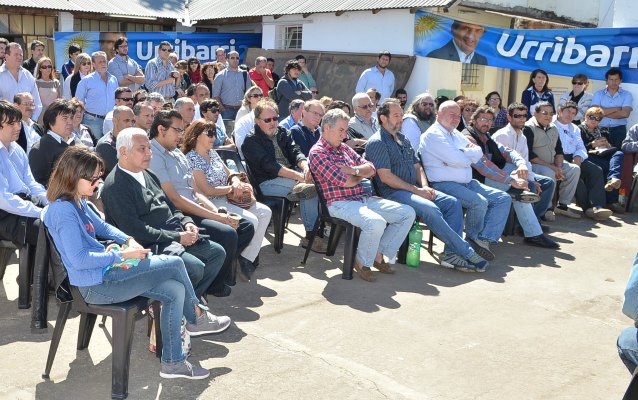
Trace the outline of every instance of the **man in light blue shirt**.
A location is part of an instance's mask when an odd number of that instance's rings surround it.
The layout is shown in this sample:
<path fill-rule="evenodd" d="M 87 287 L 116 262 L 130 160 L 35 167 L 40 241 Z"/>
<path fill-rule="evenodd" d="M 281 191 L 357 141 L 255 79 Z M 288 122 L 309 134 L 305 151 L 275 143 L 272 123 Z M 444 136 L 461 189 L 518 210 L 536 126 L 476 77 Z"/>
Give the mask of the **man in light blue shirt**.
<path fill-rule="evenodd" d="M 85 107 L 84 116 L 82 120 L 83 124 L 88 126 L 96 137 L 99 138 L 103 136 L 103 125 L 106 114 L 114 108 L 115 104 L 115 91 L 118 87 L 117 79 L 107 71 L 107 57 L 105 52 L 98 51 L 91 54 L 92 61 L 94 65 L 95 71 L 81 80 L 78 84 L 75 97 L 84 103 Z"/>
<path fill-rule="evenodd" d="M 394 92 L 395 80 L 394 74 L 387 67 L 391 60 L 391 53 L 387 51 L 383 51 L 379 53 L 378 58 L 377 65 L 367 69 L 362 73 L 357 83 L 355 91 L 356 93 L 365 92 L 370 88 L 377 88 L 381 95 L 380 102 L 387 98 L 390 98 Z"/>
<path fill-rule="evenodd" d="M 36 88 L 35 79 L 27 70 L 22 67 L 23 51 L 20 45 L 16 43 L 10 43 L 6 46 L 5 55 L 5 64 L 0 67 L 0 98 L 12 102 L 16 93 L 28 92 L 33 96 L 35 107 L 33 114 L 33 119 L 37 121 L 42 109 L 42 105 L 37 87 Z"/>
<path fill-rule="evenodd" d="M 116 56 L 109 61 L 107 71 L 117 78 L 119 86 L 127 86 L 133 92 L 139 89 L 142 84 L 144 84 L 145 78 L 141 68 L 137 62 L 128 56 L 128 41 L 126 37 L 119 37 L 114 43 L 114 48 L 116 52 Z"/>
<path fill-rule="evenodd" d="M 607 85 L 605 89 L 602 89 L 596 92 L 592 100 L 591 106 L 598 106 L 602 108 L 604 112 L 604 117 L 599 126 L 609 128 L 610 138 L 611 145 L 620 149 L 627 132 L 627 119 L 633 109 L 633 95 L 629 92 L 619 87 L 622 81 L 622 71 L 618 68 L 614 67 L 609 69 L 605 75 Z"/>
<path fill-rule="evenodd" d="M 46 191 L 43 186 L 36 182 L 30 170 L 26 154 L 22 148 L 15 142 L 18 138 L 20 131 L 21 112 L 16 106 L 4 100 L 0 100 L 0 107 L 0 239 L 13 241 L 17 246 L 26 243 L 36 245 L 39 226 L 38 219 L 43 206 L 47 204 Z"/>

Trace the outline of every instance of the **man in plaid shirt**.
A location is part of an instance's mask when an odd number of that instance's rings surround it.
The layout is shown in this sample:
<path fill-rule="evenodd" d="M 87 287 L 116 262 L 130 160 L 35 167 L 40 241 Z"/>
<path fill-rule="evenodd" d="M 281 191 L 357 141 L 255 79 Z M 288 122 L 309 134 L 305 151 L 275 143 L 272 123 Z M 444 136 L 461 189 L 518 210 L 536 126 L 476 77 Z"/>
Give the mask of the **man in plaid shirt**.
<path fill-rule="evenodd" d="M 377 268 L 381 273 L 390 274 L 395 273 L 389 263 L 394 263 L 397 251 L 406 237 L 415 218 L 415 213 L 412 208 L 389 200 L 367 195 L 361 181 L 374 176 L 376 172 L 374 166 L 343 143 L 347 136 L 349 118 L 341 109 L 334 109 L 326 113 L 322 121 L 322 136 L 312 148 L 309 155 L 309 166 L 316 179 L 316 183 L 324 197 L 331 216 L 345 220 L 361 229 L 354 268 L 362 279 L 370 282 L 375 280 L 371 267 Z M 388 257 L 388 262 L 384 260 L 384 255 Z"/>

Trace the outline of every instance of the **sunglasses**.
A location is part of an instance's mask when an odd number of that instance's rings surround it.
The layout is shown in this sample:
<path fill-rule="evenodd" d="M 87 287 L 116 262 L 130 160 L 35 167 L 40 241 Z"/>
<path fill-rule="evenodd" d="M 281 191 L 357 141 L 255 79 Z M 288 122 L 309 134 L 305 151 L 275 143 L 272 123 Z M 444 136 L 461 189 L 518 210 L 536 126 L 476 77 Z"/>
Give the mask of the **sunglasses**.
<path fill-rule="evenodd" d="M 584 82 L 573 81 L 572 84 L 575 85 L 584 85 Z"/>
<path fill-rule="evenodd" d="M 206 134 L 209 138 L 216 137 L 216 131 L 211 129 L 212 130 L 208 130 Z"/>
<path fill-rule="evenodd" d="M 191 62 L 190 65 L 199 65 L 199 62 Z"/>
<path fill-rule="evenodd" d="M 600 122 L 603 118 L 604 117 L 593 116 L 595 115 L 590 115 L 586 117 L 590 120 L 594 120 Z"/>
<path fill-rule="evenodd" d="M 169 48 L 161 48 L 160 51 L 166 52 L 170 52 L 172 50 Z"/>
<path fill-rule="evenodd" d="M 79 65 L 85 66 L 89 65 L 90 67 L 91 63 L 92 62 L 83 62 Z"/>
<path fill-rule="evenodd" d="M 218 113 L 220 112 L 219 108 L 212 108 L 206 111 L 214 113 Z"/>
<path fill-rule="evenodd" d="M 41 69 L 50 69 L 53 67 L 50 65 L 44 65 L 39 68 Z"/>
<path fill-rule="evenodd" d="M 147 100 L 147 98 L 145 97 L 141 97 L 143 98 L 139 98 L 135 101 L 139 102 L 143 102 Z"/>
<path fill-rule="evenodd" d="M 319 94 L 319 91 L 318 90 L 314 90 L 310 92 L 312 92 L 312 94 Z"/>
<path fill-rule="evenodd" d="M 100 175 L 89 178 L 83 178 L 91 183 L 91 186 L 95 185 L 101 179 L 101 175 Z"/>
<path fill-rule="evenodd" d="M 239 57 L 229 57 L 230 60 L 239 60 Z"/>
<path fill-rule="evenodd" d="M 527 114 L 512 114 L 512 118 L 522 118 L 527 117 Z"/>
<path fill-rule="evenodd" d="M 275 122 L 277 122 L 279 116 L 277 114 L 277 116 L 269 118 L 261 119 L 264 123 L 270 123 L 274 121 Z"/>
<path fill-rule="evenodd" d="M 552 111 L 540 111 L 540 115 L 541 114 L 545 116 L 553 116 L 554 114 L 554 112 Z"/>
<path fill-rule="evenodd" d="M 125 102 L 129 102 L 134 100 L 133 99 L 132 97 L 122 97 L 118 99 L 121 100 Z"/>
<path fill-rule="evenodd" d="M 247 97 L 258 98 L 262 98 L 264 97 L 263 94 L 255 93 L 256 94 L 252 94 Z"/>

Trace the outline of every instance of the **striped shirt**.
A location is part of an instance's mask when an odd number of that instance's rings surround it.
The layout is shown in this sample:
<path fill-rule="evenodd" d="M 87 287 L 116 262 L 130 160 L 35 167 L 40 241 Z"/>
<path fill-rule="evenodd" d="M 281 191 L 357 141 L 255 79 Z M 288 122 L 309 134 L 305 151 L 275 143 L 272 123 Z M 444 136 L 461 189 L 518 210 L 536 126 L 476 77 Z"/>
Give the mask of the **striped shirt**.
<path fill-rule="evenodd" d="M 168 60 L 164 62 L 158 57 L 148 60 L 145 70 L 145 84 L 149 92 L 157 92 L 163 95 L 167 99 L 172 98 L 176 92 L 175 84 L 171 83 L 157 88 L 158 82 L 171 78 L 171 73 L 176 71 L 173 65 Z"/>

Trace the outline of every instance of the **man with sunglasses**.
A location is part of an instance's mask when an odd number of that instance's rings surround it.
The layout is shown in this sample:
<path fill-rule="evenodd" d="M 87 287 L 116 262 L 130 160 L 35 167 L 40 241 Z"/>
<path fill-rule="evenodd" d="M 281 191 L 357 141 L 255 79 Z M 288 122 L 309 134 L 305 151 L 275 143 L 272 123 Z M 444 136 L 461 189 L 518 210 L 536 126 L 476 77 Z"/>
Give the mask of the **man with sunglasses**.
<path fill-rule="evenodd" d="M 255 59 L 255 67 L 250 70 L 249 73 L 250 77 L 254 83 L 262 89 L 262 93 L 267 96 L 269 91 L 274 87 L 274 82 L 271 71 L 267 67 L 267 61 L 266 57 L 260 56 Z"/>
<path fill-rule="evenodd" d="M 430 94 L 426 92 L 417 96 L 409 106 L 403 118 L 402 128 L 401 131 L 411 143 L 413 149 L 418 149 L 420 144 L 420 137 L 436 120 L 436 109 L 434 99 Z"/>
<path fill-rule="evenodd" d="M 128 107 L 132 109 L 134 101 L 131 89 L 126 86 L 120 86 L 115 91 L 115 105 L 114 109 L 109 111 L 106 115 L 103 123 L 102 132 L 105 134 L 113 130 L 113 113 L 116 107 L 123 106 Z"/>
<path fill-rule="evenodd" d="M 523 133 L 527 139 L 527 143 L 529 151 L 529 160 L 532 164 L 533 172 L 547 176 L 560 182 L 558 204 L 551 213 L 546 214 L 546 219 L 551 220 L 554 214 L 580 220 L 581 215 L 568 208 L 574 197 L 580 176 L 580 167 L 565 160 L 560 134 L 552 121 L 554 107 L 547 101 L 537 103 L 535 112 L 533 117 L 524 124 Z"/>
<path fill-rule="evenodd" d="M 540 185 L 540 200 L 532 205 L 537 218 L 549 221 L 555 221 L 555 215 L 550 207 L 552 202 L 555 189 L 555 181 L 549 177 L 533 172 L 532 164 L 529 161 L 529 150 L 527 144 L 527 140 L 523 133 L 523 129 L 527 120 L 527 106 L 522 103 L 515 102 L 509 105 L 507 116 L 508 124 L 490 136 L 495 142 L 515 151 L 526 161 L 527 169 L 527 179 L 535 184 L 531 189 L 538 192 L 538 185 Z"/>
<path fill-rule="evenodd" d="M 290 131 L 293 139 L 300 149 L 303 154 L 308 157 L 311 148 L 319 139 L 321 135 L 320 124 L 325 112 L 323 105 L 317 100 L 310 100 L 305 103 L 302 113 L 302 117 L 298 124 L 292 127 Z"/>
<path fill-rule="evenodd" d="M 365 92 L 355 93 L 352 99 L 352 104 L 355 116 L 351 117 L 348 126 L 348 134 L 351 139 L 359 139 L 368 140 L 378 129 L 378 125 L 377 121 L 373 116 L 374 106 L 369 96 Z"/>
<path fill-rule="evenodd" d="M 144 84 L 145 78 L 141 68 L 137 62 L 128 56 L 128 51 L 129 51 L 127 38 L 122 36 L 117 39 L 114 43 L 114 48 L 116 55 L 109 61 L 107 70 L 118 80 L 119 86 L 127 86 L 133 92 L 139 89 L 142 84 Z"/>
<path fill-rule="evenodd" d="M 228 53 L 228 68 L 226 68 L 215 76 L 211 96 L 220 102 L 222 106 L 221 115 L 224 120 L 230 120 L 234 121 L 237 113 L 241 106 L 246 90 L 252 86 L 252 82 L 248 72 L 239 69 L 239 54 L 236 50 Z"/>
<path fill-rule="evenodd" d="M 178 82 L 181 77 L 178 72 L 170 61 L 169 56 L 171 52 L 172 48 L 171 44 L 167 41 L 162 41 L 158 47 L 158 52 L 156 57 L 148 61 L 145 70 L 145 84 L 149 92 L 157 92 L 164 96 L 167 101 L 171 101 L 175 95 Z"/>

